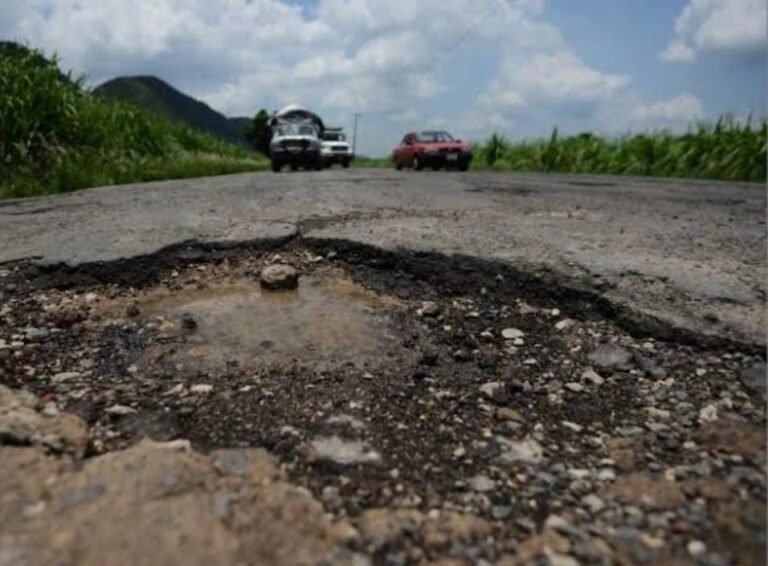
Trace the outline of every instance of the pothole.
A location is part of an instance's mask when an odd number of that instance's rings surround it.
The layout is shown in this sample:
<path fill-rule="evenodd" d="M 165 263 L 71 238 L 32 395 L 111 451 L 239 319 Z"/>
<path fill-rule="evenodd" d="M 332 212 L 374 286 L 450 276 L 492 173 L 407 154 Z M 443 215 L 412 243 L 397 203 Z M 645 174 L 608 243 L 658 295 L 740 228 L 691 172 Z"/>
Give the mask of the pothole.
<path fill-rule="evenodd" d="M 501 546 L 537 530 L 552 514 L 584 527 L 584 532 L 612 532 L 627 525 L 624 501 L 635 510 L 645 505 L 642 490 L 620 489 L 620 502 L 610 490 L 612 483 L 681 485 L 670 513 L 686 530 L 673 530 L 659 517 L 632 511 L 632 528 L 662 534 L 670 547 L 684 551 L 689 538 L 716 541 L 717 515 L 699 501 L 706 496 L 764 502 L 764 400 L 759 389 L 762 359 L 738 348 L 706 348 L 626 331 L 604 306 L 550 279 L 520 273 L 504 265 L 463 258 L 386 253 L 336 242 L 271 251 L 250 250 L 204 251 L 160 258 L 167 268 L 146 279 L 148 258 L 138 267 L 134 286 L 111 284 L 0 292 L 0 384 L 35 392 L 47 405 L 46 410 L 76 412 L 90 424 L 90 455 L 126 448 L 147 435 L 156 440 L 188 440 L 198 450 L 261 446 L 276 456 L 292 480 L 311 490 L 330 514 L 355 517 L 377 507 L 455 510 L 479 515 L 492 524 Z M 297 292 L 266 293 L 258 285 L 259 270 L 278 261 L 295 266 L 302 275 Z M 499 547 L 479 547 L 475 554 L 492 560 Z M 132 266 L 121 265 L 120 281 L 131 281 Z"/>
<path fill-rule="evenodd" d="M 388 309 L 400 304 L 393 298 L 377 294 L 358 285 L 337 269 L 326 274 L 303 276 L 296 291 L 263 291 L 255 278 L 244 278 L 231 283 L 195 284 L 177 289 L 150 290 L 132 299 L 130 305 L 120 304 L 119 311 L 135 308 L 139 319 L 149 331 L 157 329 L 157 343 L 149 349 L 139 364 L 148 365 L 160 358 L 176 363 L 212 369 L 235 363 L 243 370 L 285 366 L 297 363 L 320 369 L 338 367 L 348 364 L 359 367 L 376 366 L 393 350 L 396 339 L 389 327 Z"/>

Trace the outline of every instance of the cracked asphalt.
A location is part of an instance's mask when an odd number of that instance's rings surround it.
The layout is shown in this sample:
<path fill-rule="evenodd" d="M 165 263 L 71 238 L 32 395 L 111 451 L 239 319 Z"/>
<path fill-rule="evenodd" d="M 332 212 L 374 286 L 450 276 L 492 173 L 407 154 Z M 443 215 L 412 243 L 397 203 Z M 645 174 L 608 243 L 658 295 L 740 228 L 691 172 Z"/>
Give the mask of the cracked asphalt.
<path fill-rule="evenodd" d="M 226 246 L 262 240 L 339 239 L 390 249 L 402 248 L 472 256 L 505 262 L 523 270 L 548 271 L 593 288 L 610 300 L 669 325 L 699 334 L 760 346 L 764 345 L 766 253 L 766 191 L 757 184 L 583 176 L 479 173 L 421 173 L 380 170 L 330 171 L 289 174 L 260 173 L 102 188 L 43 198 L 10 200 L 0 202 L 0 263 L 66 264 L 72 267 L 144 256 L 188 241 Z"/>

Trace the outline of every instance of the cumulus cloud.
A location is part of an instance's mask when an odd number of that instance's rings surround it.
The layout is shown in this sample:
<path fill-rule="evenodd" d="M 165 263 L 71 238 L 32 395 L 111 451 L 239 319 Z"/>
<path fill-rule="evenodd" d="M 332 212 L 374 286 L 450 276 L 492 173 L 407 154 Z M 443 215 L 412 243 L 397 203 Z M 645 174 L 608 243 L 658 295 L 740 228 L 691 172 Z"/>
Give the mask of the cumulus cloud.
<path fill-rule="evenodd" d="M 699 53 L 710 52 L 723 52 L 752 54 L 764 52 L 766 45 L 766 0 L 690 0 L 675 21 L 675 36 L 661 55 L 663 60 L 674 63 L 686 63 L 695 60 Z"/>
<path fill-rule="evenodd" d="M 310 7 L 285 0 L 29 0 L 0 3 L 0 36 L 24 41 L 60 56 L 64 67 L 86 75 L 92 85 L 119 75 L 154 74 L 229 115 L 251 115 L 259 106 L 271 109 L 293 101 L 319 110 L 330 122 L 347 125 L 353 112 L 365 112 L 364 150 L 377 154 L 398 137 L 400 128 L 459 124 L 458 136 L 480 135 L 512 124 L 526 126 L 529 132 L 540 132 L 552 125 L 592 127 L 607 109 L 630 97 L 628 75 L 603 72 L 582 59 L 546 18 L 545 0 L 487 0 L 480 9 L 476 0 L 319 0 Z M 472 69 L 451 69 L 454 58 L 463 49 L 485 59 L 488 71 L 481 81 Z M 682 31 L 677 58 L 692 57 L 699 47 Z M 629 111 L 643 102 L 622 103 L 625 112 L 638 118 L 644 113 Z M 647 105 L 647 119 L 660 119 L 660 112 Z M 468 70 L 476 82 L 462 84 L 462 73 Z M 462 95 L 455 96 L 456 86 L 462 86 Z M 444 95 L 449 102 L 434 104 Z"/>
<path fill-rule="evenodd" d="M 690 94 L 682 94 L 682 95 L 648 104 L 642 103 L 637 103 L 631 110 L 631 115 L 638 123 L 645 124 L 652 122 L 684 122 L 688 123 L 693 120 L 702 116 L 704 109 L 701 100 Z"/>

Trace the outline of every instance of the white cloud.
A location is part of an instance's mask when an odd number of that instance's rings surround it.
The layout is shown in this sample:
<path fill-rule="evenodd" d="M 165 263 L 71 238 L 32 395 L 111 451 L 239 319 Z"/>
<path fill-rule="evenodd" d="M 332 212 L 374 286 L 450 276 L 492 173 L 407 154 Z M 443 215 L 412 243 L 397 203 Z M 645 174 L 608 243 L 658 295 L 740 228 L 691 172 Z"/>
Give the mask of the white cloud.
<path fill-rule="evenodd" d="M 646 104 L 639 102 L 631 109 L 631 116 L 637 123 L 646 124 L 661 121 L 662 123 L 677 122 L 682 122 L 689 123 L 695 119 L 702 117 L 704 109 L 703 104 L 697 97 L 689 94 L 683 94 L 678 96 L 668 99 Z"/>
<path fill-rule="evenodd" d="M 675 20 L 675 36 L 660 57 L 667 62 L 682 63 L 694 61 L 699 53 L 708 52 L 755 53 L 764 52 L 766 45 L 766 0 L 691 0 Z"/>
<path fill-rule="evenodd" d="M 363 112 L 362 151 L 380 154 L 399 138 L 401 127 L 458 127 L 460 137 L 510 128 L 528 135 L 542 133 L 557 123 L 567 130 L 591 129 L 610 122 L 604 118 L 614 112 L 622 118 L 657 122 L 676 115 L 672 102 L 643 103 L 629 91 L 630 76 L 599 70 L 580 58 L 554 25 L 546 21 L 545 0 L 487 0 L 480 9 L 476 0 L 318 0 L 313 9 L 283 0 L 23 0 L 0 2 L 0 35 L 26 41 L 61 56 L 62 64 L 96 83 L 119 75 L 154 74 L 229 115 L 250 115 L 263 105 L 271 109 L 292 101 L 317 109 L 332 123 L 348 126 L 353 112 Z M 700 47 L 682 27 L 674 58 L 691 58 Z M 481 75 L 471 68 L 451 69 L 461 54 L 485 58 L 486 71 Z M 687 106 L 675 99 L 681 113 Z"/>

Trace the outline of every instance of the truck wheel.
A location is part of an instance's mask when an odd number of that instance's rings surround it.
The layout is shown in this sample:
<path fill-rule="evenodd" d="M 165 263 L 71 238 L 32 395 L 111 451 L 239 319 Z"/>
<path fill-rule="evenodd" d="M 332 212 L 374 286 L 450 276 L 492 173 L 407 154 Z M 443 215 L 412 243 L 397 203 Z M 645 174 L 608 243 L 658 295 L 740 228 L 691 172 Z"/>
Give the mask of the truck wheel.
<path fill-rule="evenodd" d="M 293 163 L 291 164 L 290 165 L 290 170 L 296 172 L 299 168 L 298 164 L 294 163 Z"/>
<path fill-rule="evenodd" d="M 324 167 L 322 161 L 318 160 L 314 165 L 314 170 L 319 171 L 324 169 Z"/>
<path fill-rule="evenodd" d="M 413 166 L 414 170 L 418 171 L 422 171 L 424 167 L 424 165 L 422 160 L 418 155 L 413 157 Z"/>
<path fill-rule="evenodd" d="M 282 170 L 282 165 L 279 161 L 273 160 L 271 164 L 272 170 L 273 172 L 278 173 Z"/>
<path fill-rule="evenodd" d="M 346 169 L 347 167 L 348 169 L 350 165 L 350 161 L 348 160 L 344 160 L 342 163 L 342 167 Z"/>

